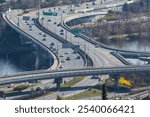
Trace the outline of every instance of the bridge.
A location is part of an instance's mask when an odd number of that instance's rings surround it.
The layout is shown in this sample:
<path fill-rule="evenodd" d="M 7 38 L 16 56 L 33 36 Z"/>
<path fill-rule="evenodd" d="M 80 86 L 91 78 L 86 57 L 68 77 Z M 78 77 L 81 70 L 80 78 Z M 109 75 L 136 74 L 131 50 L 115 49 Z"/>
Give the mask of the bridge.
<path fill-rule="evenodd" d="M 124 67 L 112 67 L 96 68 L 89 68 L 73 69 L 56 70 L 48 71 L 50 70 L 44 71 L 37 71 L 33 73 L 24 73 L 12 76 L 1 77 L 0 80 L 0 85 L 3 85 L 12 83 L 16 83 L 27 82 L 40 80 L 53 79 L 57 79 L 57 86 L 59 86 L 61 82 L 62 78 L 66 78 L 78 76 L 82 76 L 99 75 L 114 75 L 124 73 L 132 73 L 149 72 L 150 70 L 150 66 L 126 66 Z"/>
<path fill-rule="evenodd" d="M 37 43 L 47 51 L 51 54 L 53 55 L 55 61 L 54 62 L 53 69 L 56 69 L 54 70 L 48 70 L 36 71 L 18 74 L 18 75 L 2 77 L 0 79 L 0 85 L 3 85 L 13 83 L 27 82 L 32 81 L 41 80 L 52 79 L 56 79 L 57 87 L 59 87 L 61 82 L 63 78 L 66 78 L 78 76 L 101 75 L 117 75 L 123 73 L 133 73 L 146 72 L 150 71 L 150 66 L 125 66 L 120 59 L 116 58 L 112 53 L 112 51 L 132 53 L 138 54 L 146 54 L 150 55 L 150 53 L 139 52 L 122 50 L 114 49 L 102 44 L 95 41 L 84 35 L 80 34 L 76 38 L 75 36 L 70 30 L 70 28 L 66 23 L 71 20 L 78 18 L 90 16 L 91 13 L 85 13 L 87 14 L 79 13 L 74 14 L 62 13 L 63 12 L 58 10 L 58 16 L 52 17 L 47 17 L 42 15 L 38 17 L 38 21 L 36 25 L 34 20 L 32 31 L 28 28 L 27 24 L 23 20 L 23 16 L 18 16 L 18 11 L 14 10 L 13 11 L 9 11 L 2 15 L 7 23 L 14 29 L 21 34 L 22 34 Z M 72 46 L 78 43 L 80 47 L 80 48 L 77 49 L 81 52 L 79 55 L 80 57 L 82 53 L 82 61 L 81 59 L 79 60 L 75 59 L 69 63 L 65 66 L 65 69 L 61 69 L 57 70 L 60 64 L 61 59 L 55 52 L 50 49 L 49 44 L 50 46 L 51 42 L 56 42 L 54 43 L 59 45 L 61 51 L 62 50 L 65 54 L 65 49 L 62 47 L 63 43 L 68 43 L 68 42 L 72 44 Z M 90 59 L 91 59 L 93 63 L 93 67 L 89 68 L 83 64 L 86 60 L 86 55 L 88 55 Z M 26 14 L 24 14 L 28 16 L 32 19 L 36 19 L 37 17 L 36 15 L 38 11 L 33 11 Z M 39 36 L 40 33 L 48 35 L 45 41 L 42 40 L 43 37 Z M 72 64 L 76 64 L 79 63 L 78 67 L 73 69 L 69 69 L 70 66 L 75 66 Z M 69 48 L 69 52 L 73 53 L 73 48 Z M 63 31 L 65 35 L 60 34 L 60 30 L 65 30 Z M 62 8 L 64 7 L 64 9 L 68 9 L 68 6 L 64 6 Z M 98 13 L 94 13 L 94 15 L 100 15 L 99 11 Z M 49 9 L 48 7 L 47 9 L 43 9 L 44 11 L 48 11 Z M 61 27 L 57 25 L 61 23 Z M 118 76 L 114 79 L 118 80 Z M 42 11 L 40 11 L 39 14 L 42 14 Z M 33 23 L 33 21 L 28 21 L 32 23 Z M 78 9 L 83 9 L 82 7 Z M 95 47 L 98 45 L 100 47 Z M 105 9 L 107 9 L 106 6 Z"/>
<path fill-rule="evenodd" d="M 90 43 L 91 43 L 98 47 L 107 49 L 108 50 L 114 51 L 126 57 L 133 58 L 144 57 L 148 57 L 150 56 L 150 52 L 140 51 L 125 50 L 121 49 L 114 48 L 101 43 L 94 40 L 89 37 L 86 37 L 88 36 L 82 34 L 82 33 L 77 34 L 73 33 L 76 35 L 77 35 L 83 39 L 89 42 Z M 89 14 L 89 12 L 85 14 L 77 14 L 72 16 L 66 17 L 62 23 L 62 26 L 67 30 L 71 32 L 70 24 L 73 24 L 71 23 L 69 22 L 76 22 L 80 24 L 78 21 L 75 20 L 82 19 L 89 17 L 98 16 L 102 16 L 108 13 L 106 12 L 93 12 L 95 11 L 91 12 Z M 83 23 L 84 22 L 85 24 L 84 20 L 83 22 L 80 22 Z"/>

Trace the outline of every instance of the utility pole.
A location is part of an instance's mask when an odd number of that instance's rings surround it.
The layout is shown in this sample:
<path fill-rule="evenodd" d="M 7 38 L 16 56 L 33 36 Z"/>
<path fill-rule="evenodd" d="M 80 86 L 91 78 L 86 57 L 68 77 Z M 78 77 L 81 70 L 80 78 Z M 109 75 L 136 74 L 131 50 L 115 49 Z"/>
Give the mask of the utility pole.
<path fill-rule="evenodd" d="M 8 67 L 7 69 L 8 65 L 8 52 L 6 55 L 6 78 L 8 75 Z"/>
<path fill-rule="evenodd" d="M 66 29 L 65 38 L 67 41 L 67 31 Z M 70 41 L 71 41 L 71 40 L 70 39 Z"/>
<path fill-rule="evenodd" d="M 102 100 L 107 100 L 108 98 L 107 97 L 106 86 L 104 82 L 102 85 Z"/>
<path fill-rule="evenodd" d="M 61 14 L 61 25 L 63 22 L 63 11 Z"/>
<path fill-rule="evenodd" d="M 18 15 L 18 23 L 17 24 L 19 28 L 19 3 L 17 3 L 17 7 Z"/>
<path fill-rule="evenodd" d="M 38 0 L 38 6 L 37 4 L 38 10 L 38 22 L 40 19 L 40 8 L 41 10 L 40 4 L 41 4 L 40 0 Z"/>

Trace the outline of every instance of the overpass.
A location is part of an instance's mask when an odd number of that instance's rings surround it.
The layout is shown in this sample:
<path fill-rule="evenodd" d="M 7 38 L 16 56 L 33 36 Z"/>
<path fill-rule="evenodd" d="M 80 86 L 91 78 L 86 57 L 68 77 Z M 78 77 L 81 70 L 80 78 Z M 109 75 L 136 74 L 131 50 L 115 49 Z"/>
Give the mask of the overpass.
<path fill-rule="evenodd" d="M 89 37 L 86 37 L 88 36 L 82 34 L 82 33 L 77 34 L 73 33 L 76 35 L 77 35 L 83 39 L 93 44 L 98 47 L 103 48 L 110 50 L 115 51 L 120 54 L 126 57 L 127 57 L 131 58 L 129 57 L 137 58 L 141 56 L 142 57 L 148 57 L 150 56 L 150 52 L 140 51 L 125 50 L 121 49 L 114 48 L 106 45 L 102 43 L 98 42 L 94 40 Z M 70 32 L 71 32 L 71 28 L 69 24 L 73 24 L 72 23 L 68 23 L 79 19 L 82 19 L 87 17 L 100 16 L 98 15 L 102 16 L 108 13 L 106 12 L 99 12 L 95 11 L 97 12 L 92 11 L 94 12 L 89 12 L 85 14 L 78 14 L 66 17 L 62 23 L 62 27 L 63 27 Z M 79 23 L 78 20 L 77 22 Z"/>
<path fill-rule="evenodd" d="M 150 61 L 150 57 L 140 57 L 138 58 L 142 61 L 147 61 L 149 65 Z"/>
<path fill-rule="evenodd" d="M 78 41 L 81 47 L 80 49 L 88 54 L 94 62 L 94 67 L 92 68 L 83 68 L 62 70 L 48 71 L 46 70 L 42 71 L 38 71 L 27 73 L 22 73 L 17 75 L 4 77 L 1 77 L 0 81 L 0 85 L 8 84 L 11 83 L 15 83 L 32 81 L 39 80 L 52 79 L 56 79 L 57 86 L 59 87 L 59 86 L 61 82 L 62 78 L 66 78 L 70 77 L 79 76 L 99 75 L 109 75 L 113 74 L 114 75 L 122 73 L 133 73 L 146 71 L 150 71 L 150 66 L 125 66 L 115 57 L 111 54 L 112 49 L 109 48 L 104 45 L 103 47 L 101 43 L 99 48 L 94 47 L 98 44 L 98 43 L 94 41 L 83 35 L 79 35 Z M 12 28 L 15 28 L 19 33 L 23 33 L 27 36 L 33 40 L 37 42 L 45 48 L 50 52 L 50 50 L 48 47 L 47 43 L 41 42 L 39 38 L 39 36 L 36 31 L 36 34 L 29 33 L 25 33 L 24 30 L 25 29 L 21 27 L 23 26 L 17 27 L 17 23 L 15 18 L 13 17 L 20 17 L 16 15 L 10 17 L 12 14 L 8 12 L 7 11 L 6 18 L 4 15 L 4 17 L 8 24 L 12 26 Z M 45 18 L 45 22 L 41 21 L 43 22 L 38 21 L 44 26 L 42 27 L 47 27 L 48 30 L 52 32 L 53 29 L 51 27 L 53 27 L 55 30 L 55 34 L 60 36 L 59 31 L 63 28 L 57 27 L 57 29 L 55 24 L 51 24 L 51 26 L 49 28 L 46 21 L 48 21 L 48 18 L 44 17 Z M 65 21 L 64 22 L 64 28 L 66 32 L 66 36 L 69 38 L 71 43 L 73 43 L 74 40 L 77 40 L 78 39 L 72 36 L 75 35 L 71 33 L 67 26 L 65 26 Z M 59 24 L 61 22 L 61 18 L 60 16 L 58 17 L 51 17 L 51 20 L 56 21 L 56 24 Z M 34 17 L 35 19 L 35 13 L 36 15 L 37 11 L 33 11 L 32 13 L 28 13 L 28 15 Z M 64 14 L 65 16 L 63 20 L 67 17 L 71 17 L 66 14 Z M 39 39 L 38 41 L 36 37 L 37 37 L 37 34 Z M 56 56 L 53 52 L 55 59 L 57 55 Z M 68 39 L 64 37 L 64 39 L 66 39 L 67 40 Z M 85 49 L 88 47 L 88 50 Z M 43 10 L 47 10 L 49 9 L 45 9 Z"/>
<path fill-rule="evenodd" d="M 93 68 L 89 68 L 73 69 L 55 70 L 50 71 L 50 70 L 39 71 L 35 71 L 33 74 L 32 72 L 14 75 L 5 77 L 1 77 L 0 80 L 0 85 L 4 85 L 12 83 L 16 83 L 27 82 L 40 80 L 53 79 L 57 79 L 59 82 L 56 82 L 58 86 L 61 82 L 58 80 L 62 80 L 62 78 L 66 78 L 79 76 L 83 76 L 98 75 L 114 75 L 124 73 L 135 73 L 150 72 L 150 66 L 126 66 L 124 67 L 115 67 Z"/>

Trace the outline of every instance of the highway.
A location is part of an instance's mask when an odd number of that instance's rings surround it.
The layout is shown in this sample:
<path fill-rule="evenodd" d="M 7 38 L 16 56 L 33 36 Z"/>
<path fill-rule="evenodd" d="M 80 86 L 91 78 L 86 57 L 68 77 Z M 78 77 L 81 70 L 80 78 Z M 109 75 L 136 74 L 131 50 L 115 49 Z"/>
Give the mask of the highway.
<path fill-rule="evenodd" d="M 65 48 L 63 47 L 63 43 L 59 40 L 47 34 L 42 30 L 35 26 L 34 21 L 32 21 L 32 18 L 37 18 L 36 14 L 37 14 L 38 11 L 33 11 L 26 14 L 24 16 L 30 16 L 31 20 L 29 21 L 23 21 L 23 16 L 17 16 L 18 13 L 22 12 L 19 10 L 8 11 L 5 15 L 4 13 L 5 20 L 9 20 L 8 22 L 10 26 L 15 25 L 17 27 L 17 31 L 19 29 L 21 33 L 25 32 L 26 33 L 32 37 L 38 42 L 40 42 L 39 45 L 43 45 L 51 54 L 53 53 L 54 55 L 56 64 L 54 69 L 58 69 L 58 67 L 63 66 L 63 70 L 62 67 L 57 70 L 44 70 L 40 72 L 39 71 L 35 72 L 25 73 L 12 76 L 8 76 L 7 78 L 3 77 L 0 78 L 0 85 L 30 81 L 37 80 L 57 79 L 60 78 L 68 78 L 78 76 L 104 75 L 115 74 L 137 72 L 150 71 L 150 66 L 125 66 L 119 59 L 115 57 L 111 54 L 112 50 L 110 50 L 100 47 L 97 48 L 94 44 L 80 37 L 75 37 L 75 35 L 63 27 L 57 25 L 64 22 L 67 18 L 77 16 L 79 17 L 86 14 L 81 13 L 69 14 L 68 6 L 64 6 L 59 9 L 59 7 L 52 8 L 45 9 L 40 10 L 40 12 L 39 23 L 50 31 L 54 33 L 63 39 L 75 45 L 79 45 L 81 50 L 85 52 L 86 54 L 90 56 L 90 57 L 93 62 L 93 67 L 89 68 L 88 67 L 84 68 L 85 62 L 83 58 L 80 53 L 74 54 L 74 50 L 71 48 Z M 105 8 L 105 9 L 104 13 L 108 11 L 106 8 L 107 5 L 112 5 L 114 2 L 114 0 L 110 0 L 110 1 L 105 3 L 102 5 L 97 5 L 93 6 L 92 4 L 88 3 L 88 8 L 93 7 L 96 9 L 100 9 Z M 49 9 L 53 12 L 57 12 L 59 16 L 45 16 L 43 15 L 43 11 L 49 11 Z M 85 86 L 91 84 L 97 84 L 95 83 L 99 81 L 92 81 L 88 76 L 87 79 L 84 83 L 79 84 Z M 78 11 L 82 9 L 82 10 L 87 8 L 87 4 L 83 4 L 82 6 L 75 8 L 77 12 Z M 54 45 L 53 49 L 50 49 L 52 43 L 54 43 Z M 55 50 L 54 49 L 58 50 L 59 54 L 53 51 Z M 67 61 L 66 60 L 68 56 L 71 60 Z M 78 55 L 79 57 L 83 59 L 76 59 Z M 120 4 L 126 3 L 123 1 Z M 72 91 L 68 93 L 72 93 Z M 63 32 L 63 34 L 60 33 Z"/>
<path fill-rule="evenodd" d="M 81 49 L 87 53 L 91 58 L 93 61 L 95 67 L 106 66 L 121 66 L 123 65 L 121 61 L 116 58 L 112 55 L 109 53 L 112 51 L 102 48 L 96 48 L 94 44 L 90 43 L 87 41 L 79 37 L 75 37 L 72 33 L 66 30 L 65 33 L 65 35 L 64 33 L 65 37 L 63 37 L 72 43 L 77 45 L 78 44 L 80 45 L 80 49 Z M 65 21 L 67 18 L 67 20 L 72 18 L 79 17 L 83 15 L 85 16 L 85 14 L 82 13 L 72 14 L 66 14 L 70 11 L 69 10 L 65 10 L 66 13 L 61 14 L 59 10 L 58 12 L 58 16 L 46 16 L 42 15 L 43 9 L 40 13 L 40 19 L 44 18 L 43 19 L 45 20 L 40 20 L 40 23 L 47 28 L 52 31 L 55 31 L 56 34 L 59 35 L 59 30 L 63 29 L 64 30 L 62 27 L 58 27 L 54 25 L 61 23 L 61 20 Z M 56 23 L 57 24 L 52 23 L 48 27 L 47 24 L 48 20 L 55 21 Z M 85 5 L 82 5 L 80 9 L 84 9 Z M 45 13 L 46 12 L 50 9 L 44 9 Z M 51 8 L 51 11 L 53 11 L 53 8 Z M 86 14 L 86 16 L 87 15 L 89 14 Z M 55 12 L 57 12 L 56 10 Z M 66 37 L 68 38 L 65 38 Z"/>
<path fill-rule="evenodd" d="M 1 77 L 0 80 L 0 85 L 3 85 L 12 83 L 16 83 L 32 81 L 40 80 L 53 79 L 67 78 L 79 76 L 84 76 L 101 75 L 119 74 L 124 73 L 136 73 L 149 72 L 150 70 L 150 66 L 124 66 L 122 67 L 115 67 L 93 68 L 94 67 L 88 68 L 89 67 L 84 68 L 76 69 L 78 68 L 70 69 L 56 70 L 48 71 L 50 70 L 45 71 L 37 72 L 33 74 L 29 73 L 30 74 L 24 73 L 25 74 L 20 74 L 13 76 Z"/>
<path fill-rule="evenodd" d="M 59 59 L 59 62 L 64 61 L 60 64 L 65 68 L 74 67 L 76 68 L 77 67 L 82 67 L 84 66 L 84 62 L 83 59 L 76 59 L 77 56 L 80 56 L 82 58 L 77 52 L 77 54 L 73 54 L 73 52 L 74 50 L 70 48 L 62 48 L 62 45 L 63 43 L 54 38 L 49 35 L 46 34 L 34 25 L 34 21 L 33 23 L 32 18 L 31 20 L 26 22 L 27 21 L 23 21 L 23 17 L 21 16 L 18 17 L 17 14 L 18 16 L 18 11 L 16 10 L 11 12 L 11 11 L 7 13 L 8 19 L 12 19 L 10 20 L 16 27 L 19 19 L 19 28 L 24 31 L 28 34 L 35 38 L 38 42 L 42 43 L 46 48 L 48 48 L 47 50 L 51 51 L 50 50 L 50 49 L 55 50 L 55 53 L 57 49 L 58 51 L 58 55 L 57 55 Z M 68 57 L 70 57 L 70 60 L 68 61 L 64 60 Z M 56 65 L 55 68 L 53 69 L 56 69 Z M 32 16 L 35 17 L 35 15 Z M 56 56 L 55 59 L 56 61 Z M 53 42 L 53 46 L 52 44 Z M 54 55 L 53 56 L 54 58 Z"/>

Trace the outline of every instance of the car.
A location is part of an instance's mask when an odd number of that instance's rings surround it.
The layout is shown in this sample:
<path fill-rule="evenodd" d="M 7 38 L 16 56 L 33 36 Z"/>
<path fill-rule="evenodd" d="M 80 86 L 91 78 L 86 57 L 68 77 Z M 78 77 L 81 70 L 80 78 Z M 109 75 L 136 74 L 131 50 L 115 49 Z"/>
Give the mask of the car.
<path fill-rule="evenodd" d="M 41 91 L 44 90 L 40 87 L 38 87 L 34 90 L 37 91 Z"/>
<path fill-rule="evenodd" d="M 75 4 L 75 7 L 80 7 L 82 5 L 80 4 Z"/>
<path fill-rule="evenodd" d="M 9 88 L 15 87 L 14 86 L 14 84 L 10 84 L 6 87 Z"/>
<path fill-rule="evenodd" d="M 77 59 L 80 59 L 80 56 L 77 56 Z"/>
<path fill-rule="evenodd" d="M 42 35 L 41 31 L 40 33 L 39 31 L 39 35 Z"/>
<path fill-rule="evenodd" d="M 53 47 L 53 46 L 51 46 L 50 48 L 52 51 Z"/>
<path fill-rule="evenodd" d="M 74 49 L 73 54 L 76 54 L 78 52 L 75 50 Z"/>
<path fill-rule="evenodd" d="M 63 32 L 65 30 L 61 29 L 60 32 Z"/>
<path fill-rule="evenodd" d="M 59 68 L 63 68 L 63 65 L 60 65 Z"/>
<path fill-rule="evenodd" d="M 70 60 L 70 57 L 67 57 L 66 60 Z"/>
<path fill-rule="evenodd" d="M 70 54 L 67 52 L 65 52 L 65 54 Z"/>
<path fill-rule="evenodd" d="M 56 52 L 57 51 L 56 48 L 53 48 L 53 51 Z"/>
<path fill-rule="evenodd" d="M 64 33 L 60 33 L 60 35 L 64 35 Z"/>
<path fill-rule="evenodd" d="M 56 25 L 59 26 L 60 26 L 60 22 L 59 24 Z"/>
<path fill-rule="evenodd" d="M 64 57 L 64 55 L 62 54 L 60 54 L 59 57 Z"/>
<path fill-rule="evenodd" d="M 43 38 L 42 41 L 46 41 L 46 38 Z"/>
<path fill-rule="evenodd" d="M 54 24 L 57 24 L 55 21 Z"/>
<path fill-rule="evenodd" d="M 61 62 L 65 62 L 67 60 L 61 60 Z"/>
<path fill-rule="evenodd" d="M 54 43 L 53 42 L 49 45 L 54 46 Z"/>
<path fill-rule="evenodd" d="M 44 34 L 43 37 L 46 37 L 46 34 Z"/>
<path fill-rule="evenodd" d="M 78 35 L 74 35 L 74 37 L 78 37 Z"/>

